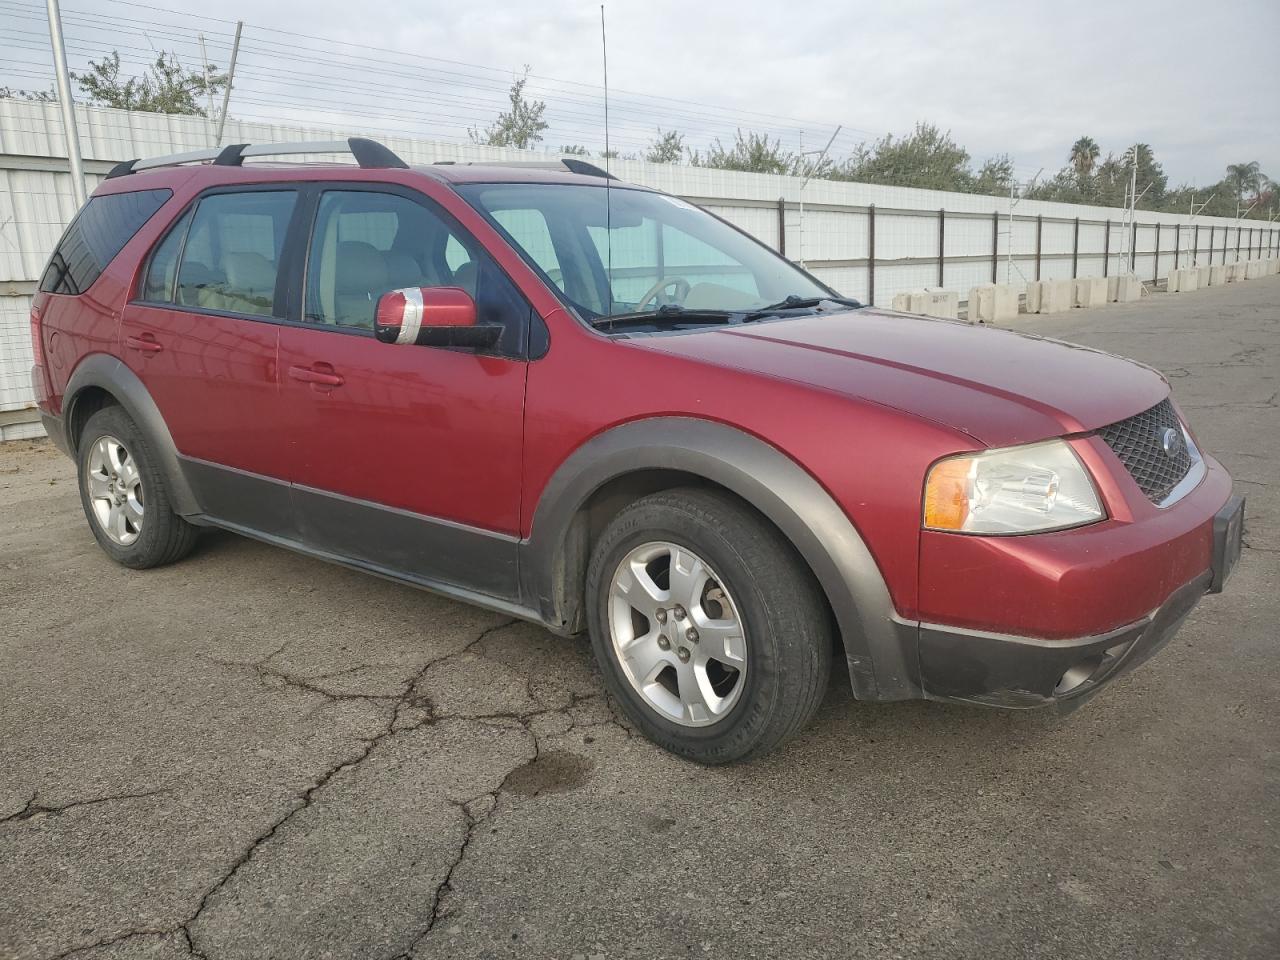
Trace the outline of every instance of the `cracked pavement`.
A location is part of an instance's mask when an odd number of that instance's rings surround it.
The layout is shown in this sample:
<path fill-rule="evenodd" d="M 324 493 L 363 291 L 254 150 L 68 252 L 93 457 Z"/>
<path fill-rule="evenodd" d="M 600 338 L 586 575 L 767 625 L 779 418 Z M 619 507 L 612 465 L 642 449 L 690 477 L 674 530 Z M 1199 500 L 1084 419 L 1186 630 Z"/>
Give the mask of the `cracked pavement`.
<path fill-rule="evenodd" d="M 1280 596 L 1280 277 L 1134 303 L 1017 321 L 1019 327 L 1128 355 L 1164 370 L 1203 445 L 1227 464 L 1249 502 L 1245 555 L 1225 595 L 1206 598 L 1167 650 L 1074 714 L 1006 713 L 924 703 L 858 705 L 837 677 L 812 728 L 782 751 L 747 766 L 705 770 L 666 755 L 621 724 L 603 696 L 587 645 L 519 622 L 222 533 L 208 533 L 190 560 L 152 572 L 117 568 L 96 548 L 79 507 L 72 465 L 43 441 L 0 445 L 0 959 L 262 958 L 981 957 L 1274 957 L 1280 939 L 1274 896 L 1280 887 Z"/>

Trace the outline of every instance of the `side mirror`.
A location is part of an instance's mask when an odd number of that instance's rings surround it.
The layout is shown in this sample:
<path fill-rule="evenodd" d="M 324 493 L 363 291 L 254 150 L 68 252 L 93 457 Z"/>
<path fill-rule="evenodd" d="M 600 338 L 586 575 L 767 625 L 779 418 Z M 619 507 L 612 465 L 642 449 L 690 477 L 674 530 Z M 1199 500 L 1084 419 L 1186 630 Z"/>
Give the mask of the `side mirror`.
<path fill-rule="evenodd" d="M 412 287 L 389 291 L 380 297 L 376 306 L 374 330 L 377 340 L 387 344 L 469 348 L 477 350 L 492 347 L 501 336 L 501 325 L 478 325 L 475 301 L 465 290 L 457 287 Z"/>

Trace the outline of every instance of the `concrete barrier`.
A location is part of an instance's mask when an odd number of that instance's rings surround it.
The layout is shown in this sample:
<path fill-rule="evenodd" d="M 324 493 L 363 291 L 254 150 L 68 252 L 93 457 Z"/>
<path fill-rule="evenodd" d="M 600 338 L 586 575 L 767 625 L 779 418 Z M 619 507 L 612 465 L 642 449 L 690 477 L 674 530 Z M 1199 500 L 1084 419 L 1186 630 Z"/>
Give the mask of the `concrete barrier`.
<path fill-rule="evenodd" d="M 1112 276 L 1107 279 L 1107 298 L 1109 302 L 1133 302 L 1139 300 L 1142 294 L 1142 286 L 1135 276 Z"/>
<path fill-rule="evenodd" d="M 954 291 L 927 289 L 914 294 L 912 300 L 913 308 L 912 312 L 927 316 L 954 319 L 959 317 L 959 293 Z"/>
<path fill-rule="evenodd" d="M 1198 289 L 1199 272 L 1194 268 L 1181 268 L 1179 269 L 1171 270 L 1167 282 L 1167 293 L 1189 292 Z"/>
<path fill-rule="evenodd" d="M 1046 314 L 1069 310 L 1073 302 L 1073 280 L 1048 280 L 1044 281 L 1033 281 L 1027 285 L 1027 313 Z"/>
<path fill-rule="evenodd" d="M 1010 286 L 998 284 L 984 284 L 970 289 L 968 303 L 968 318 L 971 323 L 999 323 L 1017 318 L 1019 306 L 1018 297 Z"/>
<path fill-rule="evenodd" d="M 1210 274 L 1209 281 L 1209 286 L 1223 286 L 1227 281 L 1227 266 L 1223 264 L 1214 264 L 1209 267 Z"/>
<path fill-rule="evenodd" d="M 1195 268 L 1198 275 L 1198 288 L 1207 288 L 1210 284 L 1211 267 L 1207 265 L 1202 265 Z"/>
<path fill-rule="evenodd" d="M 1092 277 L 1088 278 L 1077 278 L 1073 283 L 1073 300 L 1074 306 L 1083 308 L 1101 306 L 1105 305 L 1108 301 L 1108 285 L 1107 278 L 1099 277 Z"/>
<path fill-rule="evenodd" d="M 955 319 L 959 316 L 959 293 L 954 291 L 927 289 L 920 289 L 897 294 L 892 301 L 892 309 L 924 316 Z"/>
<path fill-rule="evenodd" d="M 1260 278 L 1265 275 L 1264 268 L 1264 261 L 1260 260 L 1252 260 L 1245 263 L 1246 272 L 1245 275 L 1246 279 L 1255 279 Z"/>
<path fill-rule="evenodd" d="M 1235 282 L 1239 282 L 1245 280 L 1245 263 L 1237 261 L 1226 265 L 1226 279 L 1228 283 Z"/>

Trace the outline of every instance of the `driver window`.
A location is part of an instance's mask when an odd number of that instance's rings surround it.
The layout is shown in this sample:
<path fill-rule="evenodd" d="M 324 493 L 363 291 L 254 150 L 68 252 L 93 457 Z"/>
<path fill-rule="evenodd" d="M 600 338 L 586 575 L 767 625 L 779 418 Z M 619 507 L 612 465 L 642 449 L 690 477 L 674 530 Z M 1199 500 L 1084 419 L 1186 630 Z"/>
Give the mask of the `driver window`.
<path fill-rule="evenodd" d="M 402 196 L 368 191 L 327 191 L 321 197 L 308 257 L 305 321 L 313 323 L 372 330 L 377 301 L 387 291 L 408 287 L 457 286 L 476 297 L 478 272 L 477 261 L 468 243 L 451 231 L 441 218 L 422 205 Z"/>

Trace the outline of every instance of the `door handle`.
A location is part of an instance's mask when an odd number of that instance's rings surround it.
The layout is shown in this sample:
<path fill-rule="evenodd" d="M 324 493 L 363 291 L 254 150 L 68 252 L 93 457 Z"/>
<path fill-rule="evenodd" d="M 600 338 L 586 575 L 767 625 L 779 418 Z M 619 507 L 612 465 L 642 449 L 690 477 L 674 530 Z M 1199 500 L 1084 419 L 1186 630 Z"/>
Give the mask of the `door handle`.
<path fill-rule="evenodd" d="M 159 353 L 163 348 L 161 344 L 155 340 L 154 336 L 148 333 L 135 336 L 133 335 L 126 337 L 126 344 L 129 348 L 141 351 L 145 353 Z"/>
<path fill-rule="evenodd" d="M 334 387 L 343 385 L 345 381 L 343 377 L 330 369 L 318 369 L 314 367 L 307 367 L 294 365 L 289 367 L 289 375 L 292 379 L 309 384 Z"/>

